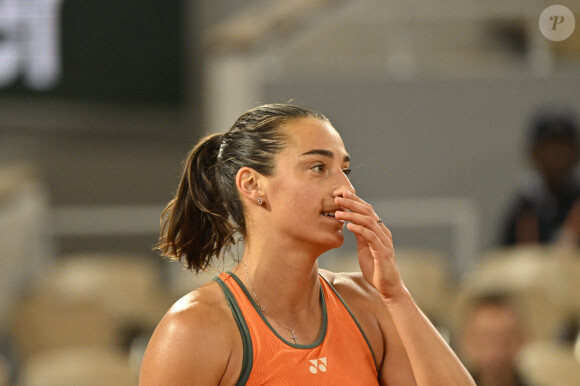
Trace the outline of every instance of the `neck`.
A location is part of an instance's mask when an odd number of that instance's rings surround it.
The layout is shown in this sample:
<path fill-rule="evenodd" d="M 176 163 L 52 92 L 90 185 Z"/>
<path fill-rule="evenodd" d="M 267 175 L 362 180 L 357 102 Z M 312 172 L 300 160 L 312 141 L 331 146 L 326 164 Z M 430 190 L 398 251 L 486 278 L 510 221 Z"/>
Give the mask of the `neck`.
<path fill-rule="evenodd" d="M 318 275 L 317 257 L 324 252 L 323 247 L 314 245 L 309 242 L 303 242 L 281 232 L 276 232 L 272 229 L 268 232 L 259 232 L 254 229 L 248 231 L 248 235 L 256 235 L 246 239 L 242 261 L 234 271 L 260 305 L 268 311 L 264 315 L 279 334 L 289 341 L 302 344 L 306 344 L 314 342 L 318 336 L 322 321 L 322 312 L 320 300 L 320 279 Z M 280 327 L 280 323 L 287 327 Z"/>
<path fill-rule="evenodd" d="M 288 263 L 280 264 L 274 260 L 285 260 L 288 256 L 276 259 L 272 258 L 264 258 L 260 260 L 257 255 L 246 253 L 236 269 L 238 276 L 244 283 L 265 317 L 270 321 L 270 325 L 282 336 L 288 341 L 303 344 L 314 342 L 319 334 L 322 318 L 322 313 L 319 296 L 320 290 L 320 284 L 316 262 L 309 270 L 302 267 L 297 268 Z"/>
<path fill-rule="evenodd" d="M 296 315 L 300 313 L 310 311 L 314 308 L 319 308 L 319 287 L 318 268 L 316 257 L 306 256 L 295 251 L 285 251 L 257 250 L 248 245 L 245 250 L 242 262 L 235 270 L 237 275 L 254 294 L 261 306 L 267 309 L 269 313 L 276 313 L 276 315 Z"/>

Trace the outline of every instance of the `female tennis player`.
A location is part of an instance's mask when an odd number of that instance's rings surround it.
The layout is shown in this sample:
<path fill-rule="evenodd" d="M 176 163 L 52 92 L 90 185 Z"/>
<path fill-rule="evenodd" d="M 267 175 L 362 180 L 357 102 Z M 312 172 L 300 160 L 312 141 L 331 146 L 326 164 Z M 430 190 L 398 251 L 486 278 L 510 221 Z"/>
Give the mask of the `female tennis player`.
<path fill-rule="evenodd" d="M 349 180 L 350 159 L 340 136 L 325 116 L 310 109 L 290 104 L 270 104 L 254 108 L 243 114 L 226 134 L 215 134 L 202 139 L 189 154 L 177 193 L 164 212 L 159 246 L 164 255 L 182 262 L 193 271 L 207 270 L 241 240 L 244 249 L 236 267 L 178 300 L 160 322 L 149 343 L 142 365 L 140 386 L 224 385 L 474 385 L 473 380 L 452 350 L 417 306 L 402 280 L 397 267 L 391 233 L 371 205 L 358 196 Z M 345 228 L 356 236 L 358 259 L 362 273 L 334 273 L 318 268 L 317 259 L 322 253 L 343 245 Z"/>

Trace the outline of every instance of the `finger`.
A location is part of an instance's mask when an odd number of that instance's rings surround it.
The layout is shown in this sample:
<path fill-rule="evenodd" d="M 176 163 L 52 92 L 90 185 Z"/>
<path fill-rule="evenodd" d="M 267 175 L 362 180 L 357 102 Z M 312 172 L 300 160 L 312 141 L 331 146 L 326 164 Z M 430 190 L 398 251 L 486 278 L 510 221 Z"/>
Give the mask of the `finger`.
<path fill-rule="evenodd" d="M 367 215 L 371 217 L 383 230 L 388 236 L 388 237 L 392 239 L 392 235 L 390 231 L 382 221 L 376 213 L 371 205 L 366 202 L 359 197 L 348 191 L 344 193 L 351 198 L 340 197 L 340 196 L 335 197 L 335 203 L 343 208 L 352 211 L 350 212 L 362 213 Z"/>
<path fill-rule="evenodd" d="M 358 202 L 364 205 L 371 207 L 371 205 L 361 198 L 354 193 L 349 191 L 345 191 L 343 196 L 350 199 Z"/>
<path fill-rule="evenodd" d="M 352 212 L 341 211 L 337 211 L 335 214 L 336 219 L 343 221 L 348 221 L 356 224 L 361 225 L 371 230 L 376 233 L 384 244 L 387 245 L 392 242 L 391 235 L 390 231 L 382 224 L 378 224 L 372 217 L 358 213 Z"/>
<path fill-rule="evenodd" d="M 335 197 L 335 203 L 340 206 L 352 212 L 364 213 L 371 217 L 380 227 L 387 235 L 387 236 L 392 242 L 392 234 L 387 227 L 376 213 L 371 205 L 359 197 L 349 191 L 345 191 L 344 194 L 346 197 L 339 196 Z"/>
<path fill-rule="evenodd" d="M 371 204 L 368 203 L 361 198 L 355 194 L 349 191 L 345 191 L 345 196 L 354 201 L 359 203 L 365 208 L 371 212 L 374 219 L 376 216 L 377 221 L 383 230 L 387 233 L 388 237 L 392 240 L 392 234 L 388 228 L 382 221 L 378 215 L 374 210 L 374 209 Z"/>
<path fill-rule="evenodd" d="M 350 200 L 359 204 L 363 207 L 367 208 L 372 210 L 372 206 L 354 193 L 347 191 L 346 190 L 342 196 L 337 196 L 338 198 L 342 198 L 348 200 Z"/>
<path fill-rule="evenodd" d="M 374 211 L 371 205 L 360 201 L 360 199 L 354 199 L 336 196 L 335 199 L 335 204 L 345 209 L 355 212 L 364 214 L 376 218 L 376 221 L 378 221 L 378 217 Z"/>
<path fill-rule="evenodd" d="M 388 227 L 387 227 L 381 219 L 381 223 L 379 225 L 383 231 L 392 242 L 392 234 Z"/>
<path fill-rule="evenodd" d="M 347 224 L 347 228 L 357 236 L 357 242 L 359 241 L 359 237 L 367 242 L 374 256 L 379 255 L 387 254 L 388 255 L 394 254 L 394 249 L 393 245 L 390 241 L 385 245 L 376 233 L 361 225 L 353 223 Z"/>
<path fill-rule="evenodd" d="M 366 225 L 355 222 L 351 222 L 347 224 L 347 229 L 351 230 L 355 235 L 359 235 L 363 237 L 368 242 L 374 240 L 373 235 L 378 240 L 379 240 L 384 247 L 390 249 L 394 249 L 393 239 L 387 229 L 388 235 L 386 232 L 379 230 L 378 226 L 375 224 L 372 225 L 374 229 L 369 229 Z"/>

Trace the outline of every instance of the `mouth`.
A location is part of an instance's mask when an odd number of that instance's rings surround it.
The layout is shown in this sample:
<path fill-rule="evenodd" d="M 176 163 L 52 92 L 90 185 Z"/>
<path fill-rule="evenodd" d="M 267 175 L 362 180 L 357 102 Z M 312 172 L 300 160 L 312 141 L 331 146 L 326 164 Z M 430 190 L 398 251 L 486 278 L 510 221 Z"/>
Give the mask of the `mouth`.
<path fill-rule="evenodd" d="M 321 216 L 322 215 L 329 218 L 335 219 L 335 214 L 337 211 L 341 211 L 343 209 L 331 209 L 333 210 L 325 211 L 321 212 Z M 345 221 L 339 220 L 336 221 L 344 222 Z"/>

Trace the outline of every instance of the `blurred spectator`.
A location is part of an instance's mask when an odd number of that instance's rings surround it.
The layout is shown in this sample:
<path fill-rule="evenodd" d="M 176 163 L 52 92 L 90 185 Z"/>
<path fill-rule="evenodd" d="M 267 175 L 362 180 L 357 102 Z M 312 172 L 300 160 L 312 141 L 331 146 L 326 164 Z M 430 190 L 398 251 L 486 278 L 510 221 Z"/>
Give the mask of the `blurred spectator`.
<path fill-rule="evenodd" d="M 463 321 L 458 336 L 458 348 L 464 362 L 479 386 L 524 386 L 525 384 L 517 369 L 516 358 L 520 350 L 526 342 L 526 324 L 522 314 L 514 300 L 503 294 L 489 294 L 480 296 L 471 301 L 464 315 Z"/>
<path fill-rule="evenodd" d="M 577 122 L 573 113 L 561 110 L 551 110 L 538 114 L 530 127 L 528 148 L 532 169 L 524 175 L 517 191 L 515 199 L 508 213 L 501 238 L 501 244 L 508 245 L 531 243 L 546 244 L 556 242 L 576 245 L 580 239 L 580 171 L 577 163 L 578 159 Z"/>

